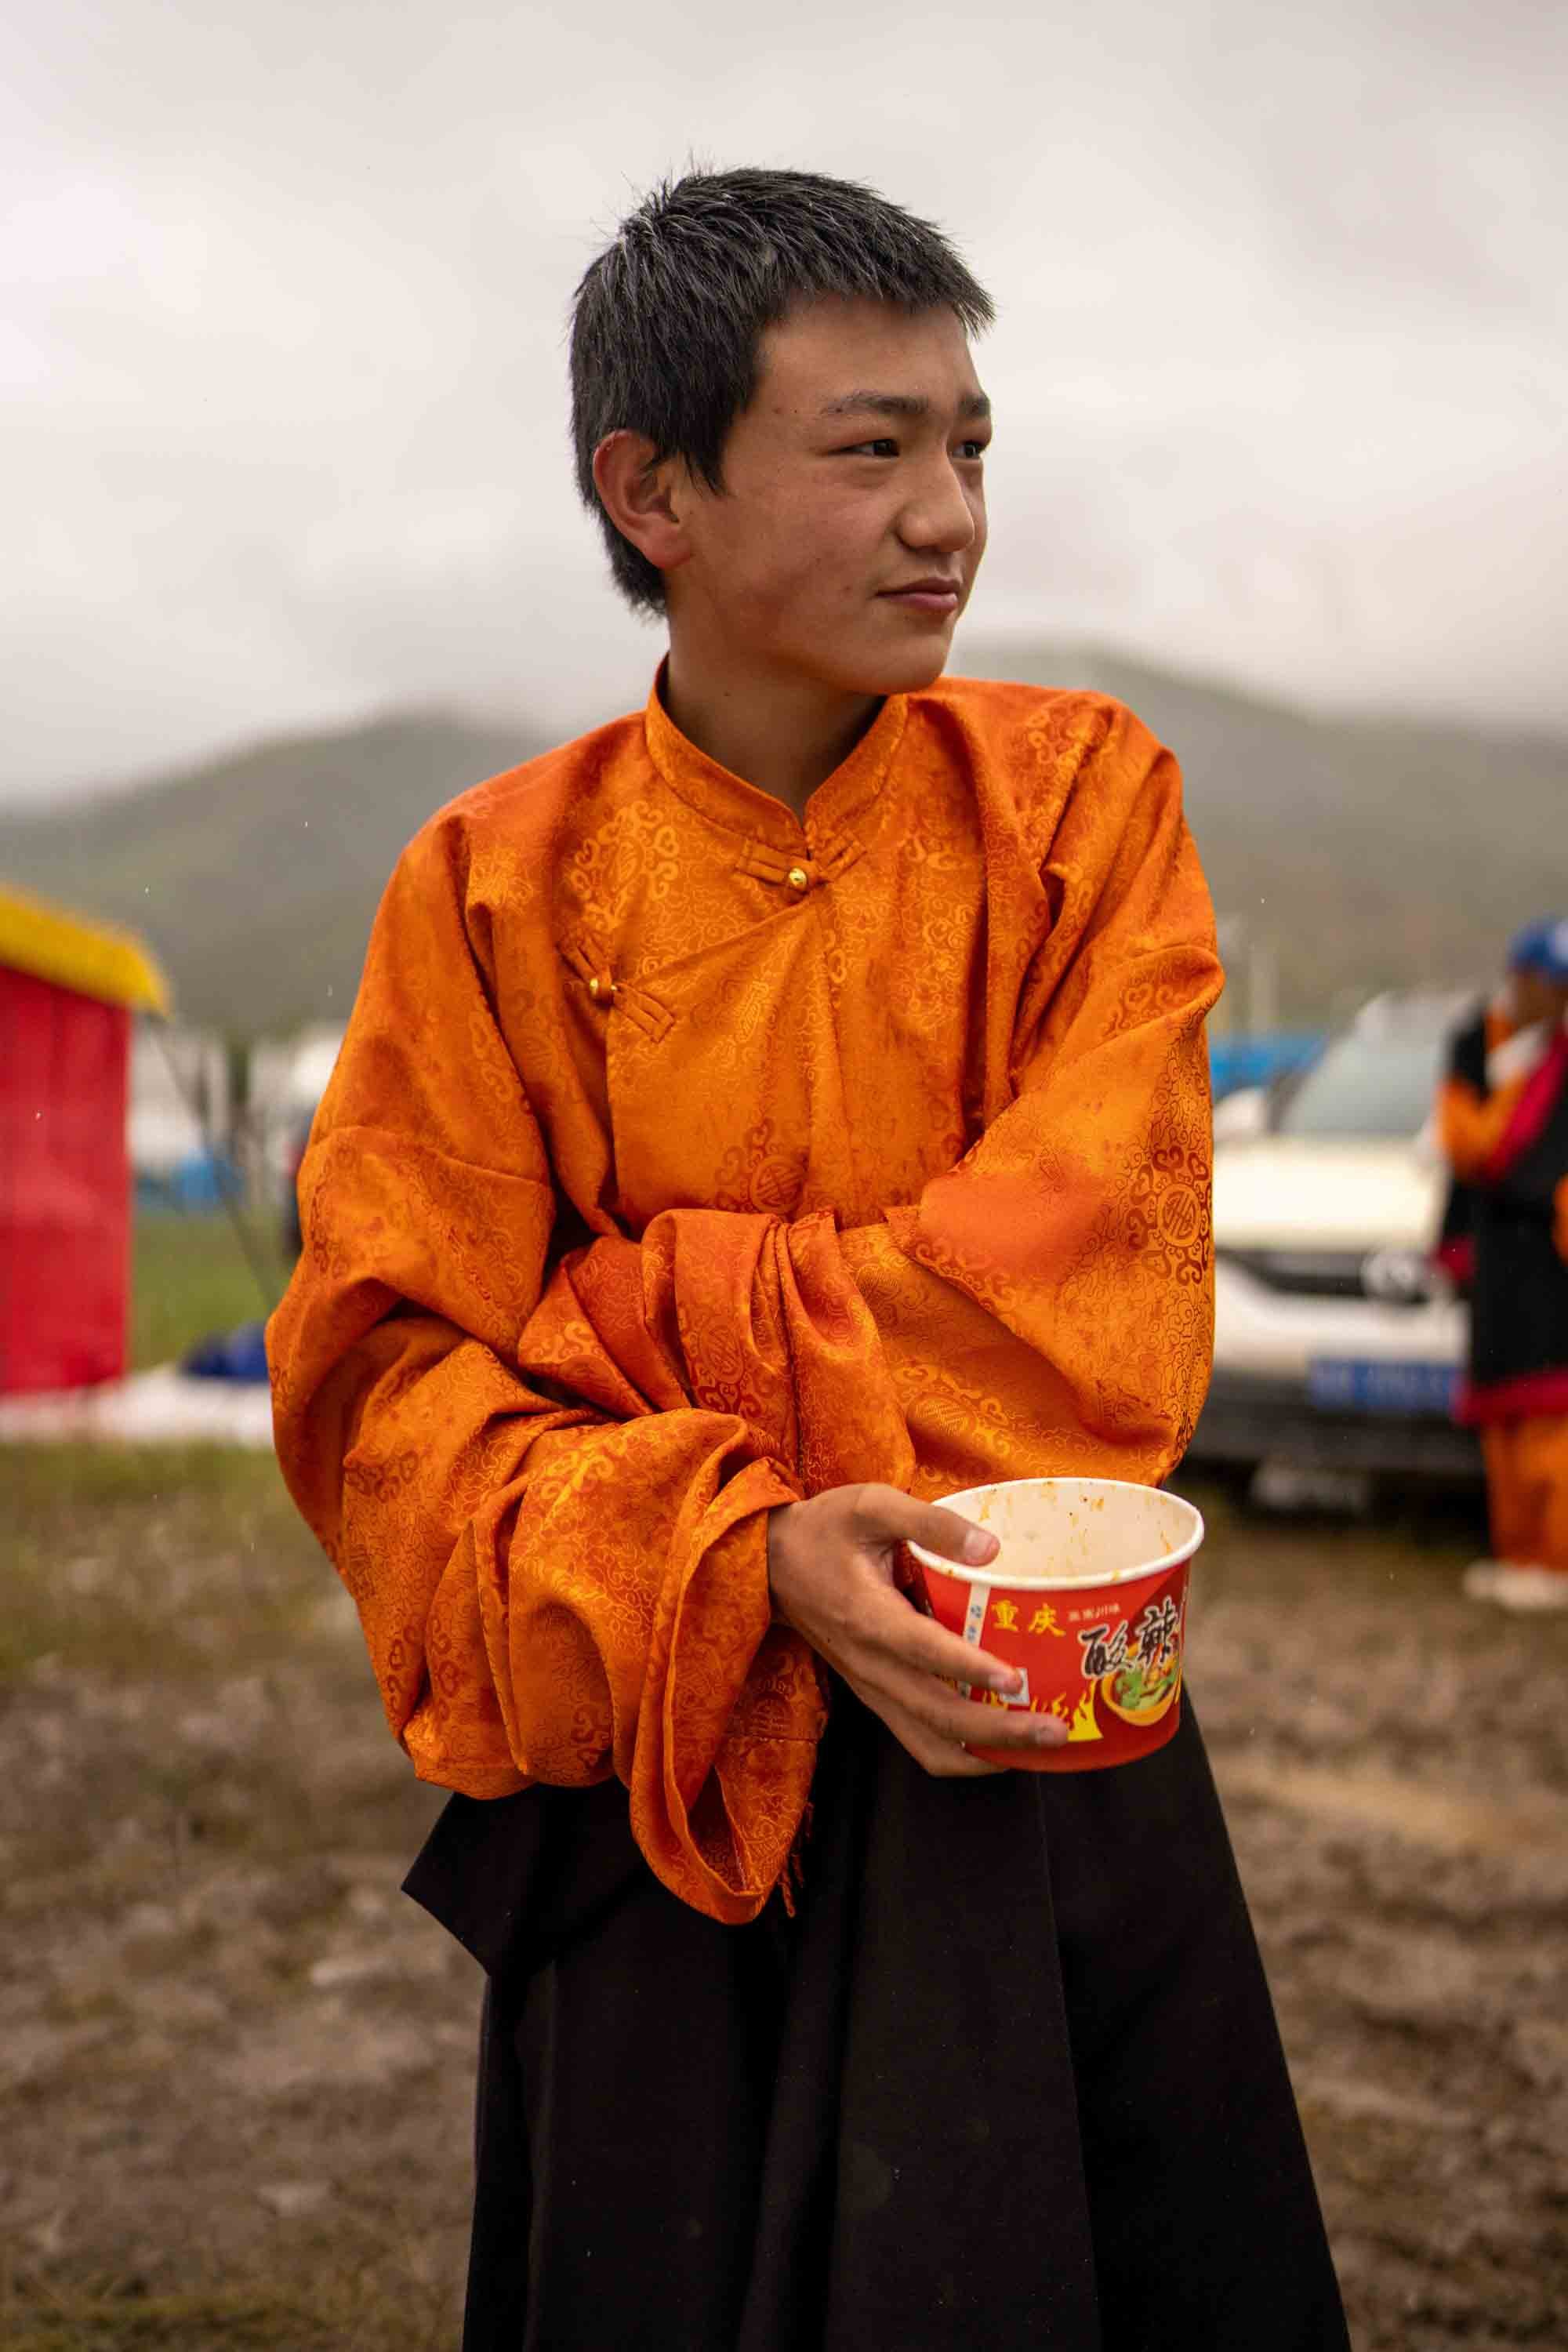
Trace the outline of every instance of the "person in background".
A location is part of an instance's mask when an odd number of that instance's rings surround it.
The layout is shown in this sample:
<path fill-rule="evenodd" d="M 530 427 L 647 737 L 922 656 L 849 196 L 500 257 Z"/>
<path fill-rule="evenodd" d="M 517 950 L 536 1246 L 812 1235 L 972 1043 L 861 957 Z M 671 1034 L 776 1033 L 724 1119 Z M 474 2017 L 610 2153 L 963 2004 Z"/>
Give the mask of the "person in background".
<path fill-rule="evenodd" d="M 1486 1465 L 1493 1558 L 1473 1563 L 1464 1579 L 1467 1593 L 1513 1609 L 1568 1608 L 1568 918 L 1532 924 L 1511 942 L 1504 987 L 1455 1036 L 1438 1104 L 1438 1131 L 1456 1181 L 1439 1255 L 1468 1291 L 1471 1306 L 1470 1357 L 1458 1415 L 1479 1430 Z"/>

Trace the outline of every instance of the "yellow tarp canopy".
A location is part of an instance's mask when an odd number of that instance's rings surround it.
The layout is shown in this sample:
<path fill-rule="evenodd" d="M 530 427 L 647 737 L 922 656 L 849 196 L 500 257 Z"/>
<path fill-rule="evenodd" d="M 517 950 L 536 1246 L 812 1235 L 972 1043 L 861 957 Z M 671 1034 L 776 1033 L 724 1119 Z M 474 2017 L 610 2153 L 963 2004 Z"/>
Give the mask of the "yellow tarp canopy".
<path fill-rule="evenodd" d="M 7 966 L 99 1000 L 167 1013 L 173 1003 L 167 980 L 149 950 L 132 934 L 96 923 L 0 884 L 0 966 Z"/>

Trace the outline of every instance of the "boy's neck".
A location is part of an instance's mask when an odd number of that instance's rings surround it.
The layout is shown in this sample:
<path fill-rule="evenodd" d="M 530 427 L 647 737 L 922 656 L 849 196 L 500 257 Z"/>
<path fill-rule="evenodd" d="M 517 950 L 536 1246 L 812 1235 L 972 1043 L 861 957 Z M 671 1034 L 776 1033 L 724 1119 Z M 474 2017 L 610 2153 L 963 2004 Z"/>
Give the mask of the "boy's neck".
<path fill-rule="evenodd" d="M 802 820 L 809 796 L 844 761 L 876 718 L 883 698 L 838 690 L 813 680 L 718 673 L 672 642 L 662 697 L 671 721 L 692 744 L 731 772 L 777 799 Z"/>

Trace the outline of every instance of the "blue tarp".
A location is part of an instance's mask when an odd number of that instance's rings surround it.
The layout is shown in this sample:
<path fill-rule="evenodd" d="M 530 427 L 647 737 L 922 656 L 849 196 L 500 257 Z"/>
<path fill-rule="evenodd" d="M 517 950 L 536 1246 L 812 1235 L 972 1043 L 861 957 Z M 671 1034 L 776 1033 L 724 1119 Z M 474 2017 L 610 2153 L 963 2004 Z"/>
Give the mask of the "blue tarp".
<path fill-rule="evenodd" d="M 1316 1055 L 1326 1041 L 1326 1032 L 1276 1032 L 1258 1034 L 1209 1037 L 1209 1051 L 1213 1091 L 1216 1100 L 1244 1087 L 1266 1086 L 1281 1075 L 1300 1068 Z"/>
<path fill-rule="evenodd" d="M 263 1343 L 264 1324 L 258 1321 L 247 1323 L 228 1333 L 210 1335 L 195 1344 L 181 1360 L 181 1370 L 196 1377 L 240 1382 L 267 1382 L 268 1370 Z"/>
<path fill-rule="evenodd" d="M 155 1175 L 144 1171 L 137 1173 L 135 1189 L 137 1211 L 204 1212 L 221 1207 L 226 1201 L 239 1201 L 243 1196 L 243 1183 L 238 1169 L 225 1155 L 210 1152 L 192 1153 L 175 1168 Z"/>

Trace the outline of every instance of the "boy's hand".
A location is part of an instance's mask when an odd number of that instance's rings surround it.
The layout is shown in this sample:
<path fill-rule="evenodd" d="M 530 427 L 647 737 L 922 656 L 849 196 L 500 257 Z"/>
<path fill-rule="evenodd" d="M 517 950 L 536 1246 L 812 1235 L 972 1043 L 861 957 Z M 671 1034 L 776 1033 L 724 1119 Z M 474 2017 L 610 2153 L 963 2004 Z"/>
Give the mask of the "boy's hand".
<path fill-rule="evenodd" d="M 776 1613 L 807 1641 L 929 1773 L 945 1777 L 980 1777 L 1003 1769 L 968 1755 L 963 1742 L 973 1738 L 989 1748 L 1031 1753 L 1065 1743 L 1068 1727 L 1053 1716 L 988 1709 L 982 1715 L 950 1685 L 960 1681 L 1010 1696 L 1021 1685 L 1017 1672 L 921 1614 L 895 1586 L 894 1563 L 899 1544 L 912 1541 L 946 1559 L 977 1568 L 996 1556 L 995 1538 L 952 1510 L 920 1503 L 887 1485 L 860 1485 L 830 1489 L 805 1502 L 774 1508 L 769 1515 L 767 1565 Z"/>

